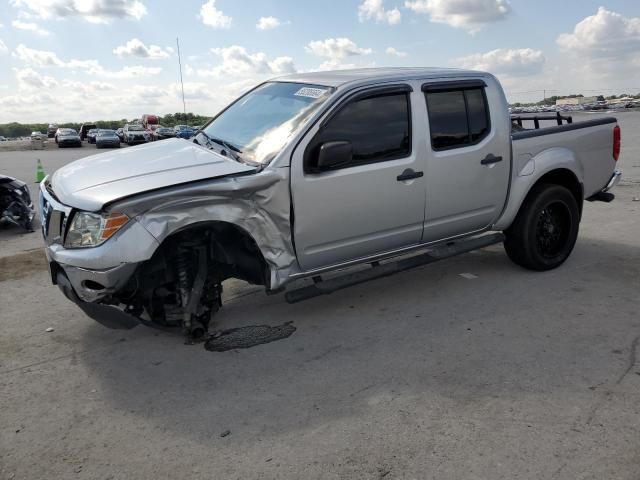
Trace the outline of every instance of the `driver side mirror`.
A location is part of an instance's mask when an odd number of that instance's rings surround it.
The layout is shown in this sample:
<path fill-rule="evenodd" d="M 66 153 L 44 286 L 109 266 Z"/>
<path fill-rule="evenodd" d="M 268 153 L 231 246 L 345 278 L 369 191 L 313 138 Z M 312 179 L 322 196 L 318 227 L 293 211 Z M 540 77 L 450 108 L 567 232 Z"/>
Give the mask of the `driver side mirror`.
<path fill-rule="evenodd" d="M 353 154 L 353 148 L 351 142 L 347 141 L 330 141 L 322 144 L 320 147 L 317 164 L 317 169 L 320 171 L 324 171 L 336 169 L 347 165 L 352 162 Z"/>

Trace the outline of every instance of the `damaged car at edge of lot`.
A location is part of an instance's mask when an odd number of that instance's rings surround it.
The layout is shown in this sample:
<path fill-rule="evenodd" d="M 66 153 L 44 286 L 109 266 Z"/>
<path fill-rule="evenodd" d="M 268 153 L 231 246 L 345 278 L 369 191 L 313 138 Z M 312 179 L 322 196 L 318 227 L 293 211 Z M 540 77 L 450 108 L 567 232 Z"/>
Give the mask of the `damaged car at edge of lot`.
<path fill-rule="evenodd" d="M 0 175 L 0 223 L 7 223 L 16 225 L 23 228 L 29 232 L 33 232 L 33 221 L 35 214 L 34 207 L 32 202 L 27 184 L 15 178 L 3 175 Z"/>
<path fill-rule="evenodd" d="M 212 315 L 222 306 L 222 281 L 232 277 L 265 287 L 267 293 L 281 292 L 302 278 L 308 283 L 285 292 L 290 303 L 500 242 L 511 260 L 534 272 L 556 268 L 568 258 L 576 242 L 584 200 L 610 202 L 621 174 L 615 167 L 620 151 L 620 131 L 615 118 L 607 117 L 576 123 L 558 116 L 558 125 L 513 132 L 505 95 L 496 77 L 484 72 L 440 69 L 369 69 L 292 75 L 261 84 L 221 111 L 192 140 L 172 139 L 129 150 L 83 158 L 60 169 L 40 184 L 43 231 L 52 279 L 67 297 L 100 322 L 121 313 L 123 327 L 141 322 L 182 327 L 189 338 L 205 335 Z M 369 264 L 370 268 L 330 279 L 322 275 Z"/>

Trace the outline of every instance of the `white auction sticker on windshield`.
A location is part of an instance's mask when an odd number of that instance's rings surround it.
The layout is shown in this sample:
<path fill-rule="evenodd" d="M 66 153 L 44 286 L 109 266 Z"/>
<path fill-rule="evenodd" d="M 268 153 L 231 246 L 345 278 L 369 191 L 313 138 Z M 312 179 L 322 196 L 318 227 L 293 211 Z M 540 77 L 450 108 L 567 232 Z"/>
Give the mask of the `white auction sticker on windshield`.
<path fill-rule="evenodd" d="M 299 96 L 317 99 L 324 95 L 327 91 L 326 89 L 306 87 L 303 87 L 294 94 L 294 96 Z"/>

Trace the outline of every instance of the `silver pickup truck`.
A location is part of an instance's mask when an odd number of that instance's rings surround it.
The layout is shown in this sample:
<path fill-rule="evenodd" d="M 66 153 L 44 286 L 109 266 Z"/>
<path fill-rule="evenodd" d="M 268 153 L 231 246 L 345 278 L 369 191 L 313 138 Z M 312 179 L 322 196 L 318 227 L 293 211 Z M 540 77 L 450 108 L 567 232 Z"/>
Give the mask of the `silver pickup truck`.
<path fill-rule="evenodd" d="M 610 190 L 621 178 L 615 167 L 620 151 L 620 130 L 614 117 L 571 123 L 571 118 L 553 117 L 555 125 L 540 128 L 540 119 L 511 118 L 502 88 L 492 75 L 474 70 L 422 69 L 372 69 L 291 75 L 261 84 L 229 105 L 189 140 L 173 139 L 83 158 L 60 169 L 40 184 L 41 221 L 53 283 L 92 317 L 108 325 L 129 327 L 139 322 L 182 327 L 189 338 L 205 335 L 212 315 L 221 307 L 222 282 L 232 277 L 265 287 L 268 294 L 287 290 L 286 299 L 293 302 L 499 242 L 516 264 L 531 270 L 549 270 L 562 264 L 571 253 L 577 238 L 584 200 L 612 201 Z"/>

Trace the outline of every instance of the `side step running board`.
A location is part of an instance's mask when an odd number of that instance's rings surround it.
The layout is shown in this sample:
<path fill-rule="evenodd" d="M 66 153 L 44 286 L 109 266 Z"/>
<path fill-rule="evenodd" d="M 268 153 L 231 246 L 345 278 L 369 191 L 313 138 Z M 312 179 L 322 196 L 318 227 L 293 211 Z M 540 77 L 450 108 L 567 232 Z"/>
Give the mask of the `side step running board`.
<path fill-rule="evenodd" d="M 504 240 L 504 235 L 500 232 L 473 238 L 450 242 L 441 246 L 435 247 L 426 253 L 384 264 L 376 262 L 371 263 L 372 267 L 363 271 L 356 272 L 324 281 L 319 277 L 314 277 L 314 284 L 306 286 L 287 292 L 284 297 L 288 303 L 296 303 L 322 295 L 327 295 L 341 289 L 417 267 L 499 243 Z"/>

